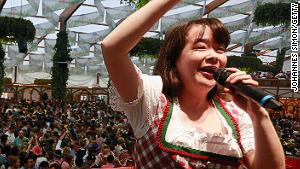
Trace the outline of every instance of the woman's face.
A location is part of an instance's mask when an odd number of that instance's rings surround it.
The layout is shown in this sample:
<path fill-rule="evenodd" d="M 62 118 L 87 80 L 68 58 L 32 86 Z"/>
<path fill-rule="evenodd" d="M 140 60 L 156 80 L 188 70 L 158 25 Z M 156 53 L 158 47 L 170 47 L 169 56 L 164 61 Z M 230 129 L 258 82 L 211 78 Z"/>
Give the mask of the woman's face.
<path fill-rule="evenodd" d="M 216 84 L 216 82 L 213 78 L 213 70 L 218 68 L 225 67 L 227 60 L 225 53 L 225 48 L 224 44 L 217 44 L 213 38 L 213 34 L 211 28 L 207 26 L 206 27 L 202 37 L 199 37 L 200 32 L 205 28 L 200 25 L 193 25 L 190 29 L 187 35 L 186 44 L 182 51 L 180 56 L 176 64 L 180 79 L 182 80 L 183 86 L 183 91 L 187 90 L 192 92 L 197 91 L 205 92 L 201 89 L 207 89 L 207 91 L 211 90 Z"/>

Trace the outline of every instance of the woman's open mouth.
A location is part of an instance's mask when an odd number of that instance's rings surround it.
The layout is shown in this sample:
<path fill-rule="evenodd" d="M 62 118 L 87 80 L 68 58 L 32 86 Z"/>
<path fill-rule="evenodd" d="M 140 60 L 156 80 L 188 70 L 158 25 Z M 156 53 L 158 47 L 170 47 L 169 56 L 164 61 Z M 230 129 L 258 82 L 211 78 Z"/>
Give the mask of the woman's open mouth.
<path fill-rule="evenodd" d="M 213 74 L 217 69 L 217 67 L 215 66 L 203 66 L 205 67 L 201 67 L 198 71 L 199 73 L 200 71 L 202 75 L 209 79 L 213 79 Z"/>

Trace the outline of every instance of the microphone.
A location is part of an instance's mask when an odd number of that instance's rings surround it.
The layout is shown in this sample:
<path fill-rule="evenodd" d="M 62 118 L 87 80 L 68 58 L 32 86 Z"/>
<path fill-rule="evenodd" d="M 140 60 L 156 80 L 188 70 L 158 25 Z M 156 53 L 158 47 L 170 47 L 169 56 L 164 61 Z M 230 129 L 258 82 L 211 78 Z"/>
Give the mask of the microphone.
<path fill-rule="evenodd" d="M 282 109 L 282 104 L 276 101 L 274 97 L 268 93 L 264 91 L 263 90 L 250 85 L 243 84 L 239 82 L 238 82 L 235 84 L 230 84 L 226 82 L 226 80 L 229 76 L 232 73 L 230 72 L 229 72 L 224 68 L 220 69 L 217 69 L 213 74 L 214 79 L 218 82 L 217 83 L 234 91 L 235 92 L 239 92 L 252 99 L 256 101 L 263 107 L 271 109 L 277 111 L 281 111 Z"/>

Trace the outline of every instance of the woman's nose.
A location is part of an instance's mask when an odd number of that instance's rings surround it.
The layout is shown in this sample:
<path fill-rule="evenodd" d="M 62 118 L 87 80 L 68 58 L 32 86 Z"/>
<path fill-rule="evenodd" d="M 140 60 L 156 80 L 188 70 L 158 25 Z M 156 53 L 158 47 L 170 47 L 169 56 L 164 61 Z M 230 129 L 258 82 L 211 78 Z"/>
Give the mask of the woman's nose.
<path fill-rule="evenodd" d="M 216 52 L 213 50 L 211 50 L 209 56 L 208 54 L 206 58 L 205 58 L 207 62 L 211 63 L 215 63 L 218 62 L 218 56 L 217 52 Z"/>

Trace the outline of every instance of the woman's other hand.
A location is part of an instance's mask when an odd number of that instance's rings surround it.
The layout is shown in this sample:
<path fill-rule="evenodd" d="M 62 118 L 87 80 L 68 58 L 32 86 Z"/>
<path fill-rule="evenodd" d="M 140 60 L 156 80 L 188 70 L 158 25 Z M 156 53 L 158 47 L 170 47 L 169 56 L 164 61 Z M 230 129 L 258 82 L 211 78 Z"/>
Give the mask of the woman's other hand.
<path fill-rule="evenodd" d="M 224 91 L 230 93 L 235 104 L 245 111 L 252 117 L 256 117 L 259 115 L 267 115 L 267 111 L 256 101 L 246 96 L 241 93 L 232 91 L 232 90 L 228 88 L 224 88 Z M 230 84 L 241 83 L 248 85 L 250 85 L 256 87 L 258 86 L 258 82 L 252 79 L 253 78 L 244 71 L 240 71 L 239 69 L 235 68 L 225 68 L 230 72 L 231 72 L 230 76 L 227 78 L 226 82 Z"/>

